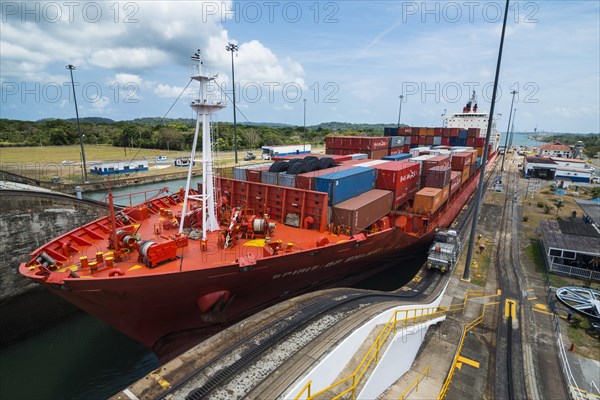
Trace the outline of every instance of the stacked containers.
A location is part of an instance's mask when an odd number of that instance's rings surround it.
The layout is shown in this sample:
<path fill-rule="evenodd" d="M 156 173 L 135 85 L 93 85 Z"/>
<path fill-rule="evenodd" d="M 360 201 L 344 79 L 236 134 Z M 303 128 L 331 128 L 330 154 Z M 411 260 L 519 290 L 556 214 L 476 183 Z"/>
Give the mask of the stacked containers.
<path fill-rule="evenodd" d="M 464 183 L 468 179 L 470 172 L 470 167 L 472 159 L 471 153 L 462 152 L 458 153 L 454 153 L 452 157 L 451 165 L 453 170 L 462 172 L 462 177 L 461 182 Z"/>
<path fill-rule="evenodd" d="M 392 136 L 394 137 L 390 137 L 389 144 L 390 148 L 396 148 L 404 146 L 404 137 L 402 136 Z"/>
<path fill-rule="evenodd" d="M 320 176 L 314 177 L 314 190 L 328 193 L 329 197 L 329 205 L 334 205 L 368 191 L 374 189 L 375 185 L 375 178 L 376 172 L 373 168 L 359 167 L 350 168 L 350 169 L 335 172 Z"/>
<path fill-rule="evenodd" d="M 450 195 L 454 194 L 460 187 L 462 183 L 462 172 L 460 171 L 451 171 L 450 186 Z"/>
<path fill-rule="evenodd" d="M 246 180 L 252 182 L 261 182 L 261 176 L 264 171 L 268 172 L 268 171 L 270 167 L 268 164 L 267 166 L 257 167 L 259 168 L 248 169 L 246 172 Z"/>
<path fill-rule="evenodd" d="M 383 160 L 394 161 L 400 161 L 405 160 L 411 157 L 411 155 L 407 153 L 398 153 L 396 154 L 391 154 L 388 156 L 382 158 Z"/>
<path fill-rule="evenodd" d="M 349 165 L 348 166 L 344 165 L 317 171 L 314 171 L 296 175 L 296 187 L 300 189 L 311 190 L 315 190 L 314 185 L 314 177 L 330 174 L 336 172 L 347 170 L 353 168 L 353 166 Z"/>
<path fill-rule="evenodd" d="M 366 228 L 376 222 L 387 214 L 391 210 L 392 202 L 392 192 L 385 190 L 374 189 L 344 201 L 332 207 L 332 222 L 337 226 L 348 226 L 350 234 L 355 234 Z"/>
<path fill-rule="evenodd" d="M 451 160 L 450 156 L 446 155 L 445 156 L 441 155 L 436 155 L 423 161 L 422 165 L 421 174 L 421 187 L 430 186 L 425 184 L 427 178 L 428 172 L 431 168 L 440 166 L 449 168 L 451 164 Z"/>
<path fill-rule="evenodd" d="M 443 193 L 442 189 L 426 187 L 422 189 L 415 194 L 414 199 L 413 208 L 415 213 L 420 214 L 431 214 L 438 210 L 443 203 Z"/>
<path fill-rule="evenodd" d="M 376 187 L 379 189 L 385 189 L 393 192 L 393 196 L 392 207 L 396 209 L 411 198 L 418 190 L 419 186 L 419 174 L 420 166 L 416 163 L 391 161 L 374 166 L 377 171 Z"/>
<path fill-rule="evenodd" d="M 427 176 L 425 182 L 425 187 L 430 187 L 443 189 L 450 184 L 451 175 L 451 171 L 450 166 L 436 166 L 430 168 L 427 172 Z"/>

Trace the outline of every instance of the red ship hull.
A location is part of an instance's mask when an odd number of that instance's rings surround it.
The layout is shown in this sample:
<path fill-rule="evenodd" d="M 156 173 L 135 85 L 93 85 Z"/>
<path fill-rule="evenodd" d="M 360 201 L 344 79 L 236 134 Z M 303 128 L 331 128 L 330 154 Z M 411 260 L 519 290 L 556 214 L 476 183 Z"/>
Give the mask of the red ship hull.
<path fill-rule="evenodd" d="M 473 175 L 420 234 L 408 233 L 394 227 L 367 235 L 355 235 L 352 239 L 302 251 L 257 260 L 253 268 L 246 270 L 234 262 L 212 268 L 182 270 L 136 276 L 122 276 L 118 278 L 70 279 L 66 285 L 46 282 L 42 277 L 28 276 L 65 299 L 150 348 L 154 348 L 160 339 L 174 333 L 202 329 L 239 319 L 275 303 L 300 293 L 313 290 L 353 276 L 366 277 L 378 272 L 386 260 L 402 260 L 424 252 L 432 240 L 436 228 L 446 228 L 453 222 L 476 189 L 479 173 Z M 199 296 L 207 293 L 222 294 L 209 313 L 200 313 Z M 26 266 L 22 263 L 21 272 L 27 275 Z M 242 258 L 242 254 L 236 254 L 235 259 Z"/>

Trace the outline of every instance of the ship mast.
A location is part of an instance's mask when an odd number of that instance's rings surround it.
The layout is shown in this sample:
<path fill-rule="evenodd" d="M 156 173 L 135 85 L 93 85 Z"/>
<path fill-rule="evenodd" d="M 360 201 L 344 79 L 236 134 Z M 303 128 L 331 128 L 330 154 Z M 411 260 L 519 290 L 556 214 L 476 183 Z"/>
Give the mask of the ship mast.
<path fill-rule="evenodd" d="M 190 106 L 196 113 L 196 126 L 193 141 L 190 164 L 188 170 L 182 214 L 179 230 L 179 234 L 183 233 L 183 229 L 185 217 L 188 211 L 188 198 L 202 201 L 202 240 L 206 242 L 207 236 L 207 231 L 214 231 L 220 229 L 215 213 L 215 195 L 211 137 L 210 132 L 210 120 L 211 114 L 220 110 L 225 107 L 220 101 L 216 102 L 209 98 L 207 91 L 207 85 L 217 77 L 217 75 L 210 75 L 204 72 L 199 50 L 190 58 L 197 63 L 197 73 L 190 78 L 199 82 L 199 90 L 197 98 L 193 100 Z M 191 180 L 200 125 L 202 119 L 202 195 L 189 195 Z"/>

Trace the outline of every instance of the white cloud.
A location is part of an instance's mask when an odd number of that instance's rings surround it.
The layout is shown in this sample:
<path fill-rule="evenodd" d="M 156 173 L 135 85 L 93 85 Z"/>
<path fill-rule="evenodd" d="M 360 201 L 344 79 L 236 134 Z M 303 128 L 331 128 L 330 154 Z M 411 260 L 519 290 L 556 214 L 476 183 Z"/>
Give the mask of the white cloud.
<path fill-rule="evenodd" d="M 167 53 L 161 50 L 152 48 L 129 48 L 119 47 L 99 50 L 92 53 L 89 58 L 90 64 L 111 69 L 121 69 L 137 71 L 148 68 L 156 67 L 167 61 L 168 57 Z"/>
<path fill-rule="evenodd" d="M 153 92 L 159 97 L 177 98 L 181 93 L 183 91 L 183 87 L 173 86 L 168 85 L 159 83 L 160 84 L 156 84 L 153 88 Z"/>

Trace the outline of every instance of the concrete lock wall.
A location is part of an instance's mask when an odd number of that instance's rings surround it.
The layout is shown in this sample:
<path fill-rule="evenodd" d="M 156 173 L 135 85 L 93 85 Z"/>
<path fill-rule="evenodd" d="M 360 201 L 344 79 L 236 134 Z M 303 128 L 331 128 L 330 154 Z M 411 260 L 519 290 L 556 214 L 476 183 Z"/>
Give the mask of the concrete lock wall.
<path fill-rule="evenodd" d="M 90 204 L 65 195 L 27 191 L 1 190 L 0 198 L 0 251 L 3 256 L 0 259 L 0 317 L 3 322 L 0 338 L 0 343 L 10 342 L 19 336 L 39 327 L 44 324 L 44 320 L 51 321 L 67 312 L 72 312 L 75 308 L 66 305 L 62 299 L 48 293 L 37 285 L 22 277 L 18 272 L 19 264 L 28 260 L 30 253 L 53 238 L 107 214 L 105 208 L 101 205 Z M 34 313 L 44 314 L 37 318 Z M 32 306 L 24 310 L 28 303 Z M 33 298 L 37 298 L 32 305 Z"/>

